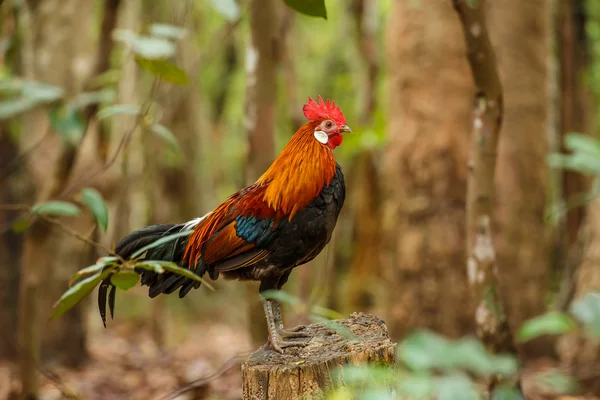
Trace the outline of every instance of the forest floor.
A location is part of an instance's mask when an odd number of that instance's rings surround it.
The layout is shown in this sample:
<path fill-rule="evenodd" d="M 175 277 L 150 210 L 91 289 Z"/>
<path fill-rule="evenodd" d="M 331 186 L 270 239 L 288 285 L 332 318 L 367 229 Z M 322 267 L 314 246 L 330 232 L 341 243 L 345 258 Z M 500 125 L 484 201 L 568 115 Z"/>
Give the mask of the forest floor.
<path fill-rule="evenodd" d="M 131 324 L 122 324 L 94 334 L 88 345 L 89 361 L 77 370 L 60 367 L 44 366 L 42 373 L 42 383 L 40 400 L 61 400 L 66 398 L 92 400 L 119 400 L 123 399 L 166 400 L 218 399 L 229 400 L 242 399 L 240 364 L 252 351 L 249 337 L 245 330 L 221 323 L 204 323 L 189 327 L 186 339 L 175 345 L 163 350 L 156 345 L 149 329 L 141 330 Z M 0 400 L 9 399 L 19 388 L 15 365 L 0 365 Z"/>

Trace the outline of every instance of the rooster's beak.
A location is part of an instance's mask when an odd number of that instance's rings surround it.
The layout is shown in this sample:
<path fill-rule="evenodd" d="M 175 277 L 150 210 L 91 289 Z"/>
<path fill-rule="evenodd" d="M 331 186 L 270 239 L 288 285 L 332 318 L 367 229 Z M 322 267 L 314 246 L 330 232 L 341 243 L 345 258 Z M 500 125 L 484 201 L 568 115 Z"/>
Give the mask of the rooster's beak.
<path fill-rule="evenodd" d="M 350 127 L 346 125 L 341 129 L 341 132 L 345 132 L 352 133 L 352 131 Z"/>

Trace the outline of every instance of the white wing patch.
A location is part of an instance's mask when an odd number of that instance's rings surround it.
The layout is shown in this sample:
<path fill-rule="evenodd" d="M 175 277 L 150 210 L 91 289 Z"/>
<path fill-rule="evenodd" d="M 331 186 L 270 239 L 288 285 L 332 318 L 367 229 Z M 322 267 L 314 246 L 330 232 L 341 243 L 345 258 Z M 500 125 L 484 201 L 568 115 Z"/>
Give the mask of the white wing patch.
<path fill-rule="evenodd" d="M 320 143 L 325 144 L 327 143 L 329 138 L 327 134 L 323 131 L 315 131 L 314 134 L 314 136 Z"/>
<path fill-rule="evenodd" d="M 201 217 L 196 218 L 188 222 L 183 226 L 182 231 L 183 231 L 195 228 L 196 226 L 210 214 L 210 212 Z"/>

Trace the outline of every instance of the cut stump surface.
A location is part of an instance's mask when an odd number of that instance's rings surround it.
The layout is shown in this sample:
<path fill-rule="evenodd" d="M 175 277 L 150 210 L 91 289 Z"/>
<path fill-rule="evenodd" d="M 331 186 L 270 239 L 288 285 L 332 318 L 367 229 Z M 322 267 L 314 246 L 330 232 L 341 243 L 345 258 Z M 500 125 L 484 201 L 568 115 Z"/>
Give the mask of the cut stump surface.
<path fill-rule="evenodd" d="M 343 384 L 343 374 L 332 375 L 333 371 L 339 366 L 366 364 L 393 365 L 395 361 L 395 344 L 390 340 L 387 328 L 382 320 L 372 315 L 361 313 L 352 313 L 347 320 L 335 321 L 356 336 L 345 335 L 339 330 L 334 330 L 321 324 L 310 325 L 303 329 L 310 334 L 310 340 L 305 347 L 288 347 L 283 354 L 262 348 L 255 352 L 242 364 L 243 400 L 277 400 L 316 399 L 323 398 L 328 389 L 332 388 L 334 384 Z"/>

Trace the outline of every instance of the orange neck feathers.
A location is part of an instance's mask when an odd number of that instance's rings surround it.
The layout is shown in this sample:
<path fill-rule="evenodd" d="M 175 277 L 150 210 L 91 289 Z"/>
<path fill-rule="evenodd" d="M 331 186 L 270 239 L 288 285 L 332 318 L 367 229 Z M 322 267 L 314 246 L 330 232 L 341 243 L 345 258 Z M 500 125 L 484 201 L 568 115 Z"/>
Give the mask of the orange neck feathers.
<path fill-rule="evenodd" d="M 307 206 L 321 191 L 324 185 L 329 185 L 336 171 L 336 162 L 332 151 L 327 146 L 322 144 L 313 136 L 315 128 L 319 121 L 312 121 L 302 126 L 292 137 L 279 156 L 262 176 L 255 183 L 260 186 L 267 185 L 262 200 L 279 215 L 289 216 L 290 220 L 296 212 Z"/>

